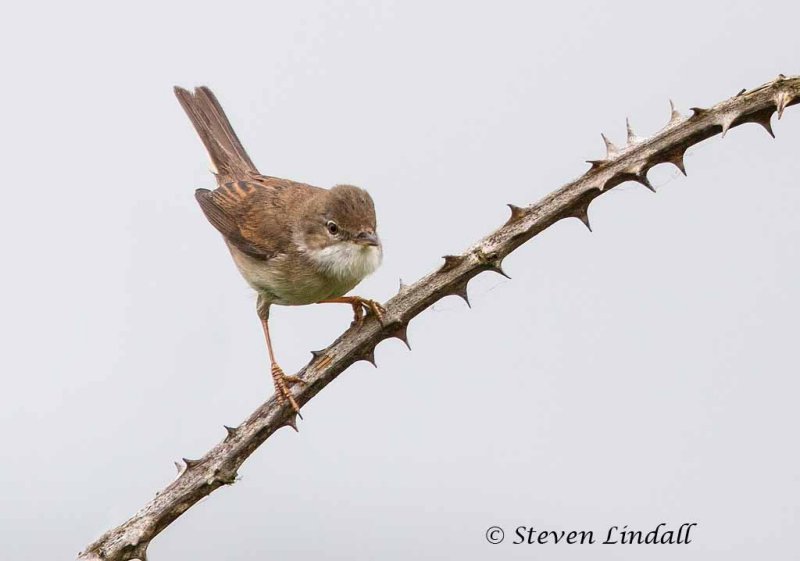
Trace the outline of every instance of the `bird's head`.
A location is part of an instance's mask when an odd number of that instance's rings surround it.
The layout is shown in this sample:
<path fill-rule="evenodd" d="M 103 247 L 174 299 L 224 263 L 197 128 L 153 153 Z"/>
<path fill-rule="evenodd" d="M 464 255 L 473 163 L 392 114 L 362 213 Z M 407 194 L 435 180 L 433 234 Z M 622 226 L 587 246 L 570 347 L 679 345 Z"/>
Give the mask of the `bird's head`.
<path fill-rule="evenodd" d="M 338 185 L 318 196 L 308 207 L 304 221 L 303 244 L 312 260 L 322 269 L 334 276 L 342 278 L 362 278 L 373 272 L 380 264 L 382 257 L 382 246 L 378 236 L 374 204 L 370 195 L 363 189 L 350 185 Z"/>

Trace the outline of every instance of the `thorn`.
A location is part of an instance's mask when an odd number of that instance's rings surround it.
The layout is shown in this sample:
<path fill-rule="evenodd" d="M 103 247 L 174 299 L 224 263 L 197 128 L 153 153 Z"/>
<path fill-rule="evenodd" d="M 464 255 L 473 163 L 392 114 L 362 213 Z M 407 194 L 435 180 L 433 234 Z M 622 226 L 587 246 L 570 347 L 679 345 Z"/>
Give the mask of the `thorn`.
<path fill-rule="evenodd" d="M 742 88 L 736 95 L 736 97 L 739 97 L 745 94 L 747 90 L 746 88 Z"/>
<path fill-rule="evenodd" d="M 737 124 L 750 123 L 755 123 L 762 126 L 772 138 L 776 138 L 772 129 L 771 122 L 772 113 L 776 110 L 770 107 L 766 107 L 756 112 L 742 115 L 738 120 Z"/>
<path fill-rule="evenodd" d="M 512 278 L 503 270 L 501 262 L 497 261 L 498 262 L 492 262 L 487 264 L 487 270 L 495 272 L 501 275 L 510 280 Z"/>
<path fill-rule="evenodd" d="M 453 290 L 450 294 L 456 295 L 462 298 L 471 310 L 471 304 L 469 300 L 467 289 L 467 283 L 465 282 L 458 287 Z"/>
<path fill-rule="evenodd" d="M 294 431 L 299 433 L 299 430 L 297 426 L 297 414 L 291 414 L 293 415 L 289 415 L 287 419 L 282 426 L 286 426 L 291 427 Z"/>
<path fill-rule="evenodd" d="M 227 438 L 233 438 L 237 433 L 237 428 L 232 427 L 225 425 L 224 426 L 224 427 L 227 432 Z"/>
<path fill-rule="evenodd" d="M 675 165 L 681 172 L 685 176 L 687 175 L 684 162 L 684 152 L 676 152 L 666 161 L 671 163 Z"/>
<path fill-rule="evenodd" d="M 592 228 L 590 222 L 588 214 L 588 202 L 585 206 L 581 207 L 580 206 L 572 216 L 580 220 L 587 228 L 592 233 Z"/>
<path fill-rule="evenodd" d="M 181 458 L 186 465 L 187 469 L 189 469 L 199 464 L 201 460 L 194 460 L 185 458 Z"/>
<path fill-rule="evenodd" d="M 780 73 L 776 79 L 775 81 L 778 82 L 782 81 L 786 79 L 786 76 L 782 73 Z"/>
<path fill-rule="evenodd" d="M 676 108 L 674 103 L 671 99 L 669 100 L 671 113 L 670 118 L 667 127 L 683 120 L 683 116 Z"/>
<path fill-rule="evenodd" d="M 179 475 L 183 472 L 184 468 L 179 462 L 175 461 L 173 463 Z"/>
<path fill-rule="evenodd" d="M 689 109 L 693 112 L 692 118 L 697 117 L 701 117 L 706 114 L 708 113 L 708 109 L 697 107 L 693 107 Z"/>
<path fill-rule="evenodd" d="M 523 218 L 527 214 L 527 210 L 512 204 L 507 204 L 511 211 L 511 217 L 507 220 L 506 225 L 519 220 Z"/>
<path fill-rule="evenodd" d="M 783 91 L 777 93 L 775 99 L 779 121 L 781 118 L 784 110 L 789 103 L 790 97 L 788 93 Z"/>
<path fill-rule="evenodd" d="M 774 140 L 775 136 L 771 124 L 771 120 L 772 110 L 768 110 L 759 114 L 754 114 L 748 117 L 747 121 L 756 123 L 762 126 L 770 135 Z"/>
<path fill-rule="evenodd" d="M 773 139 L 776 138 L 772 128 L 770 119 L 768 118 L 765 120 L 759 120 L 753 121 L 756 123 L 761 125 L 768 133 Z"/>
<path fill-rule="evenodd" d="M 315 360 L 320 359 L 315 365 L 315 368 L 320 369 L 327 367 L 332 361 L 332 358 L 325 353 L 325 352 L 321 350 L 319 351 L 311 351 L 312 357 L 312 364 Z"/>
<path fill-rule="evenodd" d="M 374 351 L 374 347 L 361 356 L 358 360 L 364 360 L 370 363 L 377 369 L 377 365 L 375 361 Z"/>
<path fill-rule="evenodd" d="M 451 255 L 444 255 L 443 258 L 445 262 L 439 271 L 444 272 L 448 271 L 456 267 L 467 258 L 462 255 L 457 256 Z"/>
<path fill-rule="evenodd" d="M 589 163 L 591 166 L 590 171 L 593 171 L 601 167 L 609 161 L 606 160 L 586 160 L 586 163 Z"/>
<path fill-rule="evenodd" d="M 407 334 L 407 324 L 401 324 L 399 328 L 389 336 L 396 338 L 400 340 L 407 346 L 408 350 L 411 350 L 410 343 L 409 345 Z"/>
<path fill-rule="evenodd" d="M 657 192 L 647 177 L 647 173 L 644 169 L 634 174 L 634 180 L 644 186 L 652 192 L 655 193 Z"/>
<path fill-rule="evenodd" d="M 721 137 L 724 138 L 734 121 L 736 117 L 735 115 L 725 114 L 721 116 L 721 122 L 719 123 L 722 128 Z"/>
<path fill-rule="evenodd" d="M 401 278 L 399 281 L 399 287 L 398 294 L 402 292 L 408 288 L 408 285 L 405 284 Z"/>
<path fill-rule="evenodd" d="M 612 159 L 620 153 L 620 149 L 609 140 L 605 135 L 606 134 L 601 133 L 601 135 L 605 144 L 607 152 L 607 159 Z"/>
<path fill-rule="evenodd" d="M 639 138 L 635 134 L 632 129 L 629 119 L 626 116 L 627 142 L 629 146 L 635 144 L 639 142 Z"/>

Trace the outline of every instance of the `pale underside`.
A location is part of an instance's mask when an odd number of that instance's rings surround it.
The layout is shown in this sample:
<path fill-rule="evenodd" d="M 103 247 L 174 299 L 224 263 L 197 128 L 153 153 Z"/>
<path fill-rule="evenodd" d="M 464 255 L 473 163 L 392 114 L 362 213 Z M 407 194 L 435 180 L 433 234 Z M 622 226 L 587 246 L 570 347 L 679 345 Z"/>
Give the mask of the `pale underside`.
<path fill-rule="evenodd" d="M 305 305 L 344 295 L 351 290 L 364 278 L 376 270 L 382 261 L 380 247 L 359 245 L 351 242 L 342 242 L 322 249 L 313 251 L 304 251 L 299 255 L 278 254 L 266 261 L 249 256 L 230 243 L 227 244 L 236 265 L 247 283 L 258 292 L 265 303 L 283 305 Z"/>

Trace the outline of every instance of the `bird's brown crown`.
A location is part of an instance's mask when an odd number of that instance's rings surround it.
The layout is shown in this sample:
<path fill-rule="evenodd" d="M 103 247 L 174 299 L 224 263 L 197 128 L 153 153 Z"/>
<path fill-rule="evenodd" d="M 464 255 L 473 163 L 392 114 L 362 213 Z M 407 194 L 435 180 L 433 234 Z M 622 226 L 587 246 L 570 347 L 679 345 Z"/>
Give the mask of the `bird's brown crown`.
<path fill-rule="evenodd" d="M 341 242 L 350 242 L 370 246 L 380 246 L 376 230 L 377 226 L 373 200 L 367 191 L 353 185 L 337 185 L 329 190 L 321 193 L 310 202 L 305 212 L 305 241 L 310 248 L 319 248 Z"/>

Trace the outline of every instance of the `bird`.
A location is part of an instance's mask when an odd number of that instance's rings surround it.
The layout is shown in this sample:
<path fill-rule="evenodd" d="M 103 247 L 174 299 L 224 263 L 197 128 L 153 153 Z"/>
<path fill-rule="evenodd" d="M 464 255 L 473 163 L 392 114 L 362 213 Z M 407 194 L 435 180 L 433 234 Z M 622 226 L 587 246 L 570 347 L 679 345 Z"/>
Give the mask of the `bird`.
<path fill-rule="evenodd" d="M 195 198 L 208 221 L 221 234 L 242 277 L 257 294 L 256 309 L 264 333 L 275 391 L 280 402 L 287 403 L 300 417 L 298 404 L 291 390 L 295 384 L 306 384 L 299 377 L 286 375 L 276 360 L 269 329 L 269 313 L 272 305 L 295 306 L 319 303 L 342 303 L 352 305 L 354 317 L 353 324 L 360 327 L 368 316 L 373 316 L 382 323 L 385 309 L 375 300 L 345 295 L 380 266 L 383 256 L 382 244 L 378 234 L 374 201 L 367 191 L 354 185 L 340 184 L 327 189 L 291 180 L 262 175 L 247 154 L 214 93 L 206 86 L 197 87 L 192 91 L 176 86 L 174 92 L 210 157 L 217 185 L 213 190 L 202 188 L 195 190 Z"/>

